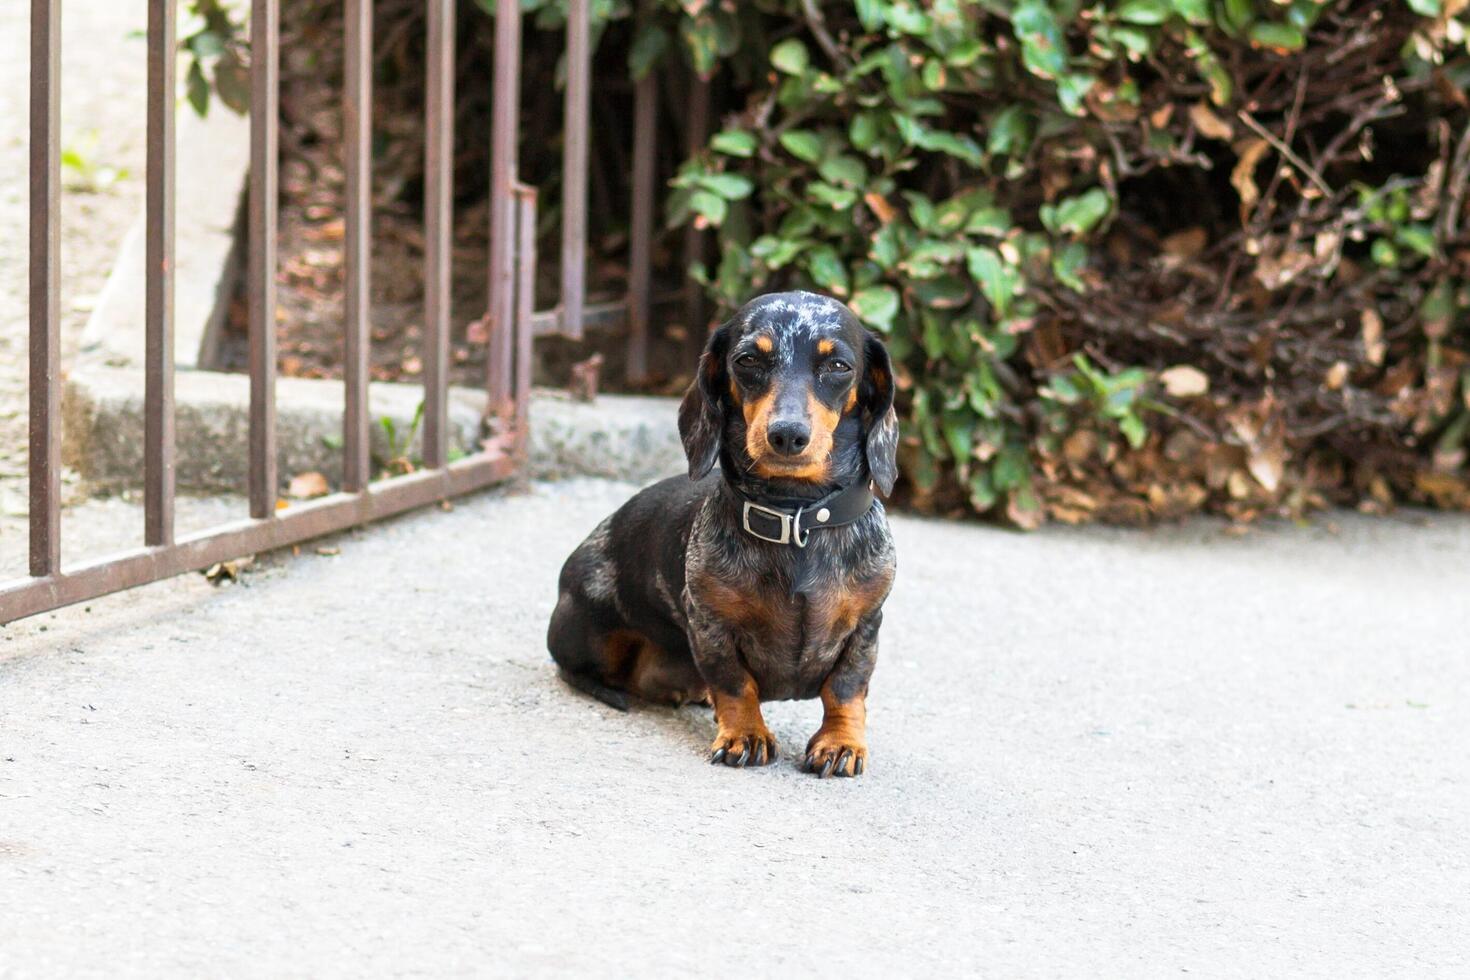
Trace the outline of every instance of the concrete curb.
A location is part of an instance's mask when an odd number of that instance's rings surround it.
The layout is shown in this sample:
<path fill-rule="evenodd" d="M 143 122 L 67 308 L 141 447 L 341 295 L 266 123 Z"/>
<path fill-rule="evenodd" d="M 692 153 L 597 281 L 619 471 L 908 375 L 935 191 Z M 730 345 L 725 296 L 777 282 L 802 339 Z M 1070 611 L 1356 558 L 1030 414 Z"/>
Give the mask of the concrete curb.
<path fill-rule="evenodd" d="M 533 398 L 528 476 L 545 479 L 590 475 L 645 482 L 683 471 L 685 463 L 676 428 L 676 400 L 628 396 L 601 396 L 595 403 L 577 403 L 560 392 L 538 391 Z M 66 464 L 76 469 L 89 493 L 111 493 L 140 488 L 143 468 L 143 372 L 92 365 L 74 372 L 68 380 L 64 405 Z M 244 493 L 248 469 L 249 383 L 245 375 L 182 370 L 176 376 L 177 484 L 180 490 L 202 493 Z M 277 428 L 280 471 L 284 479 L 301 472 L 320 471 L 334 487 L 340 485 L 343 385 L 339 381 L 280 378 L 277 391 Z M 369 387 L 372 418 L 391 418 L 398 440 L 405 440 L 422 397 L 421 387 L 406 384 L 376 383 Z M 480 390 L 453 388 L 450 395 L 450 451 L 472 453 L 477 446 L 485 395 Z M 404 445 L 390 446 L 385 425 L 372 427 L 374 456 L 381 461 L 404 452 Z M 407 454 L 419 455 L 419 433 L 415 433 Z"/>

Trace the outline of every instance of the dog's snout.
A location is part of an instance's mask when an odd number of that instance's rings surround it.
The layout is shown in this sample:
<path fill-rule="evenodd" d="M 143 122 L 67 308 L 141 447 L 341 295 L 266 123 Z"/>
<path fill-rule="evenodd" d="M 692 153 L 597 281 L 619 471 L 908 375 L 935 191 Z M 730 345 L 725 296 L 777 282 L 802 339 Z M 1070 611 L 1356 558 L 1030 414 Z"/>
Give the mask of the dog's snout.
<path fill-rule="evenodd" d="M 783 419 L 772 422 L 767 429 L 767 441 L 778 454 L 788 456 L 799 455 L 807 448 L 811 440 L 810 426 L 802 420 Z"/>

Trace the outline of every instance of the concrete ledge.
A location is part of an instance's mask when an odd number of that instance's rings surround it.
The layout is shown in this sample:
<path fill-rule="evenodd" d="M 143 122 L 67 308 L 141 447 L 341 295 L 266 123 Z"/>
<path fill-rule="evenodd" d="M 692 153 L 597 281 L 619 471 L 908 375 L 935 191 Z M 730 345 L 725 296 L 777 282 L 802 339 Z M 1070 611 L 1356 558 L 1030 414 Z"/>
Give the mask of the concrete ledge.
<path fill-rule="evenodd" d="M 644 483 L 687 471 L 687 464 L 677 430 L 677 399 L 620 395 L 599 395 L 594 403 L 575 402 L 562 392 L 537 391 L 531 406 L 531 443 L 528 474 L 538 479 L 556 479 L 582 475 L 611 478 Z"/>
<path fill-rule="evenodd" d="M 206 119 L 187 109 L 178 112 L 175 274 L 175 365 L 180 369 L 209 368 L 214 364 L 232 290 L 242 269 L 237 236 L 249 158 L 249 120 L 217 104 Z M 116 367 L 142 366 L 145 359 L 145 217 L 140 212 L 124 239 L 81 338 L 80 353 L 85 361 Z"/>
<path fill-rule="evenodd" d="M 532 404 L 532 436 L 527 475 L 548 479 L 588 474 L 644 482 L 683 471 L 685 464 L 676 429 L 675 400 L 605 395 L 592 404 L 578 403 L 557 392 L 538 392 Z M 76 370 L 68 379 L 64 398 L 65 462 L 77 471 L 88 493 L 106 493 L 137 489 L 143 484 L 143 372 L 93 364 Z M 248 475 L 249 383 L 246 375 L 181 370 L 176 376 L 176 480 L 180 491 L 244 493 Z M 340 486 L 343 385 L 337 381 L 280 378 L 277 389 L 277 431 L 281 479 L 307 471 L 321 471 L 333 486 Z M 417 385 L 376 383 L 369 388 L 374 458 L 385 462 L 404 447 L 390 447 L 381 418 L 391 419 L 399 440 L 406 438 L 423 394 Z M 477 450 L 484 393 L 455 387 L 450 394 L 450 441 L 452 451 L 469 453 Z M 412 458 L 420 455 L 418 432 L 407 450 Z"/>

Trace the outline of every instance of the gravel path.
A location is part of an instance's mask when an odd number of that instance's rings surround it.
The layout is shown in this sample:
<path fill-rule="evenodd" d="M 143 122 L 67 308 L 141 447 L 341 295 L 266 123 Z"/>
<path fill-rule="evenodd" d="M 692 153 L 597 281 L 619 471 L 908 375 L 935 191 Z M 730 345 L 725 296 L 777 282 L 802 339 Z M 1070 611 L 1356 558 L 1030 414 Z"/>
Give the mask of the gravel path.
<path fill-rule="evenodd" d="M 1050 529 L 1034 535 L 908 518 L 894 520 L 901 569 L 887 612 L 871 703 L 872 768 L 861 780 L 816 782 L 791 761 L 819 719 L 816 704 L 773 704 L 766 714 L 787 756 L 768 770 L 741 772 L 703 764 L 713 720 L 704 709 L 611 711 L 569 692 L 552 676 L 543 645 L 560 560 L 631 487 L 579 481 L 484 495 L 267 561 L 241 585 L 216 590 L 192 575 L 0 630 L 0 976 L 690 975 L 696 972 L 862 976 L 1465 976 L 1470 969 L 1470 520 L 1340 517 L 1341 529 L 1268 527 L 1233 540 L 1207 521 L 1152 533 Z"/>
<path fill-rule="evenodd" d="M 91 166 L 125 168 L 129 174 L 99 193 L 65 189 L 62 206 L 62 343 L 64 364 L 69 362 L 96 295 L 105 280 L 119 244 L 142 205 L 145 155 L 146 68 L 144 40 L 129 35 L 146 27 L 146 0 L 67 0 L 63 5 L 63 61 L 62 106 L 63 149 L 76 149 Z M 27 414 L 27 320 L 29 88 L 29 0 L 0 0 L 0 226 L 7 230 L 0 238 L 0 515 L 24 515 L 27 504 L 25 481 Z M 0 538 L 0 548 L 9 553 L 25 547 L 7 534 Z"/>

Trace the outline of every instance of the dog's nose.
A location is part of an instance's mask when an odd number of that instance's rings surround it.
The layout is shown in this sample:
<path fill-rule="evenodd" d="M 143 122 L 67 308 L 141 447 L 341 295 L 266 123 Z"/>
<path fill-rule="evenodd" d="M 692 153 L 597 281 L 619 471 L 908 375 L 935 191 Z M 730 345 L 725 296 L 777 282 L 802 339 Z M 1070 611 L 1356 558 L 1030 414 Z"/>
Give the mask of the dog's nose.
<path fill-rule="evenodd" d="M 806 423 L 794 420 L 779 420 L 771 423 L 767 429 L 767 441 L 778 454 L 786 456 L 798 455 L 806 449 L 810 442 L 810 428 Z"/>

